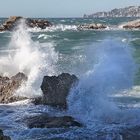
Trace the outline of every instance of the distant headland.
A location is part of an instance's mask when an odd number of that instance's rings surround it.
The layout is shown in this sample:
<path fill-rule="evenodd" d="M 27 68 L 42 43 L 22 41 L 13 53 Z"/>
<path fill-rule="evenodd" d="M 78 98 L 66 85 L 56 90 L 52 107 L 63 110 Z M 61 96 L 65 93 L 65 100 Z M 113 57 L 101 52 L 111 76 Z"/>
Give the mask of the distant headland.
<path fill-rule="evenodd" d="M 91 18 L 106 17 L 140 17 L 140 6 L 128 6 L 130 7 L 121 8 L 117 9 L 117 8 L 107 12 L 103 11 L 104 12 L 98 12 L 88 15 L 84 14 L 84 16 L 82 17 L 87 18 Z"/>

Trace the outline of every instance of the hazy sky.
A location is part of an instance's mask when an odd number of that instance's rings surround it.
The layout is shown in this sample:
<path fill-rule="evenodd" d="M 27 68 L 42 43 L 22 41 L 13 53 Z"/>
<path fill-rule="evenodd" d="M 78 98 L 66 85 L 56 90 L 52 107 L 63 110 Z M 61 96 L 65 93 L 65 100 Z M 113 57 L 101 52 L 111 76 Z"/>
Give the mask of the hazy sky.
<path fill-rule="evenodd" d="M 84 13 L 89 14 L 93 13 L 93 12 L 110 10 L 114 8 L 125 7 L 125 6 L 136 5 L 140 5 L 140 0 L 0 0 L 0 6 L 1 4 L 0 11 L 0 16 L 2 17 L 6 17 L 12 15 L 19 15 L 29 17 L 78 17 L 83 16 Z"/>

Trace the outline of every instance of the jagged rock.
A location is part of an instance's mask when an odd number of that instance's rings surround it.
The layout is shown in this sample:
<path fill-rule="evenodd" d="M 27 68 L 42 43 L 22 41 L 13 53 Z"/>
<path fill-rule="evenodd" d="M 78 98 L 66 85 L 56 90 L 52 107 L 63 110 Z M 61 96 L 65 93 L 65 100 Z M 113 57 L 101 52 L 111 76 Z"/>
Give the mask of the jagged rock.
<path fill-rule="evenodd" d="M 0 31 L 10 31 L 14 29 L 19 23 L 20 20 L 23 19 L 24 19 L 27 26 L 31 28 L 38 27 L 42 29 L 46 29 L 45 28 L 53 25 L 48 21 L 46 20 L 34 19 L 26 18 L 18 16 L 11 16 L 7 21 L 6 19 L 5 23 L 2 23 L 4 24 L 0 27 Z"/>
<path fill-rule="evenodd" d="M 37 19 L 33 19 L 27 18 L 26 20 L 26 24 L 30 27 L 32 28 L 37 27 L 42 29 L 46 29 L 44 28 L 48 27 L 53 25 L 49 22 L 50 21 L 38 19 L 37 21 Z"/>
<path fill-rule="evenodd" d="M 5 31 L 6 30 L 13 30 L 17 25 L 19 20 L 23 18 L 19 16 L 11 16 L 8 20 L 7 19 L 3 25 Z"/>
<path fill-rule="evenodd" d="M 79 30 L 92 29 L 103 29 L 107 28 L 107 26 L 99 23 L 95 24 L 97 23 L 92 23 L 94 24 L 89 24 L 79 25 L 78 28 Z"/>
<path fill-rule="evenodd" d="M 123 25 L 123 28 L 127 29 L 140 28 L 140 19 L 136 20 L 135 20 L 127 23 Z"/>
<path fill-rule="evenodd" d="M 42 86 L 41 84 L 41 89 L 43 93 L 43 97 L 41 98 L 35 99 L 34 103 L 37 104 L 44 104 L 53 106 L 63 108 L 65 108 L 66 110 L 67 106 L 67 101 L 66 99 L 68 95 L 70 90 L 78 80 L 78 79 L 75 75 L 71 75 L 67 73 L 62 73 L 61 75 L 57 76 L 45 76 L 43 79 Z"/>
<path fill-rule="evenodd" d="M 49 117 L 51 116 L 48 116 L 48 114 L 42 114 L 40 115 L 27 118 L 24 118 L 26 119 L 22 121 L 25 122 L 29 128 L 60 128 L 65 127 L 63 128 L 74 126 L 80 127 L 82 126 L 79 122 L 75 121 L 72 117 L 68 116 L 63 116 L 59 117 L 53 116 Z"/>
<path fill-rule="evenodd" d="M 11 140 L 9 136 L 4 136 L 3 132 L 0 128 L 0 140 Z"/>
<path fill-rule="evenodd" d="M 24 97 L 20 97 L 14 96 L 14 91 L 15 91 L 21 86 L 22 82 L 23 82 L 27 80 L 27 78 L 23 73 L 19 73 L 15 75 L 16 76 L 10 77 L 12 78 L 0 76 L 0 103 L 8 103 L 21 100 L 25 99 Z"/>

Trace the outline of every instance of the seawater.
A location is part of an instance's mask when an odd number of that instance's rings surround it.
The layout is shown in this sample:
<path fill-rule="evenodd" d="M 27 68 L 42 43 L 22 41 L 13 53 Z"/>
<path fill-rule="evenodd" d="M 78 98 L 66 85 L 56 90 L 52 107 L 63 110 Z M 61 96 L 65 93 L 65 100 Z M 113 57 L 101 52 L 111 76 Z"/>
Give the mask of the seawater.
<path fill-rule="evenodd" d="M 5 105 L 1 104 L 0 107 L 0 128 L 4 129 L 4 133 L 11 136 L 12 140 L 20 140 L 24 139 L 33 140 L 38 139 L 42 140 L 49 139 L 102 139 L 97 136 L 104 133 L 103 139 L 113 139 L 114 135 L 121 139 L 118 132 L 121 129 L 130 126 L 140 125 L 140 93 L 139 95 L 140 87 L 139 88 L 140 80 L 139 81 L 140 74 L 139 70 L 140 56 L 140 30 L 124 30 L 118 27 L 128 21 L 133 20 L 133 18 L 113 18 L 87 19 L 66 18 L 62 19 L 49 19 L 55 26 L 42 30 L 37 28 L 29 29 L 25 25 L 23 20 L 13 32 L 4 32 L 0 33 L 0 74 L 2 75 L 11 76 L 19 72 L 24 72 L 28 77 L 28 82 L 24 84 L 14 93 L 23 96 L 32 97 L 41 95 L 40 86 L 44 75 L 57 75 L 63 72 L 66 72 L 77 75 L 80 80 L 77 86 L 72 89 L 68 97 L 68 111 L 62 111 L 46 106 L 40 105 L 36 106 L 30 103 L 30 100 Z M 40 113 L 48 113 L 52 115 L 71 115 L 85 126 L 82 128 L 72 128 L 66 129 L 62 128 L 58 129 L 28 129 L 24 123 L 18 121 L 25 117 L 39 114 Z M 87 23 L 91 23 L 94 22 L 98 22 L 112 26 L 110 28 L 103 30 L 89 30 L 81 31 L 77 30 L 77 25 Z M 5 19 L 1 19 L 2 22 Z"/>

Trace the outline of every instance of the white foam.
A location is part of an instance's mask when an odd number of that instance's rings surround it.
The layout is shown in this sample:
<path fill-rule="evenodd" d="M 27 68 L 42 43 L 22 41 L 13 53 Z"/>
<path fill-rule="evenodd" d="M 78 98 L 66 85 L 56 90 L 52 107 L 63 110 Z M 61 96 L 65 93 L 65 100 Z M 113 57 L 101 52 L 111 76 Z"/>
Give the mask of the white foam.
<path fill-rule="evenodd" d="M 76 31 L 77 30 L 77 26 L 75 25 L 67 25 L 59 24 L 57 25 L 53 25 L 52 27 L 48 27 L 45 29 L 41 29 L 36 27 L 34 28 L 29 28 L 28 31 L 33 32 L 49 32 L 62 31 L 72 30 Z"/>
<path fill-rule="evenodd" d="M 0 59 L 0 73 L 4 73 L 6 75 L 10 75 L 8 76 L 14 75 L 19 72 L 21 72 L 25 73 L 28 77 L 28 81 L 21 88 L 17 90 L 16 94 L 29 97 L 41 95 L 40 86 L 44 75 L 51 75 L 55 74 L 55 63 L 56 65 L 58 59 L 58 55 L 55 51 L 52 44 L 48 43 L 46 43 L 40 44 L 42 43 L 32 41 L 30 34 L 27 30 L 26 25 L 25 27 L 24 21 L 22 21 L 17 29 L 12 33 L 12 38 L 9 47 L 12 48 L 16 49 L 16 52 L 10 52 L 9 55 Z"/>

